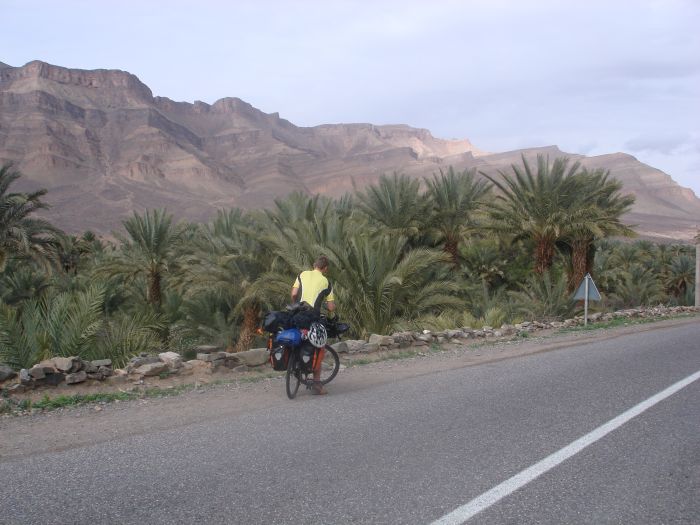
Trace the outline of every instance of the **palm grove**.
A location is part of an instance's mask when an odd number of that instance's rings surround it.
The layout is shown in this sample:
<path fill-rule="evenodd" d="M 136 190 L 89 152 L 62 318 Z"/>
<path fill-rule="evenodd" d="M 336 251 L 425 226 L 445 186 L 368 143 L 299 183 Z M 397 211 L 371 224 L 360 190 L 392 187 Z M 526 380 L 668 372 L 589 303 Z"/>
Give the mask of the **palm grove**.
<path fill-rule="evenodd" d="M 109 243 L 88 232 L 78 236 L 65 234 L 35 213 L 46 207 L 44 189 L 32 193 L 12 192 L 11 186 L 22 175 L 10 165 L 0 168 L 0 361 L 21 369 L 48 357 L 78 355 L 87 359 L 110 358 L 121 367 L 133 354 L 169 349 L 185 353 L 197 344 L 217 344 L 238 352 L 260 343 L 255 334 L 262 313 L 285 305 L 294 275 L 307 268 L 320 252 L 328 256 L 340 314 L 359 337 L 400 330 L 492 326 L 528 320 L 551 320 L 572 315 L 578 306 L 571 299 L 573 290 L 588 271 L 594 276 L 604 296 L 601 309 L 651 304 L 693 304 L 694 254 L 689 246 L 610 241 L 634 235 L 619 219 L 632 205 L 633 197 L 621 193 L 621 184 L 603 170 L 589 171 L 563 158 L 552 161 L 539 157 L 534 167 L 525 160 L 497 178 L 471 171 L 459 172 L 450 169 L 419 181 L 399 174 L 381 176 L 376 183 L 338 199 L 294 193 L 265 210 L 220 210 L 209 224 L 178 223 L 164 210 L 150 210 L 123 221 L 124 231 Z"/>

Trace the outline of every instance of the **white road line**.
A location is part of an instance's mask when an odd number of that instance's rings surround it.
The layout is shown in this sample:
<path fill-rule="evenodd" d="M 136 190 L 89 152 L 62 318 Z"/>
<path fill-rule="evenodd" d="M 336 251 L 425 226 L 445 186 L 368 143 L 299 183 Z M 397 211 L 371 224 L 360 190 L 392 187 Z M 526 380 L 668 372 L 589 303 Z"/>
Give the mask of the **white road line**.
<path fill-rule="evenodd" d="M 542 474 L 548 471 L 624 424 L 641 413 L 700 378 L 700 370 L 672 385 L 628 410 L 563 448 L 517 474 L 432 523 L 431 525 L 455 525 L 464 523 L 469 519 L 525 485 Z"/>

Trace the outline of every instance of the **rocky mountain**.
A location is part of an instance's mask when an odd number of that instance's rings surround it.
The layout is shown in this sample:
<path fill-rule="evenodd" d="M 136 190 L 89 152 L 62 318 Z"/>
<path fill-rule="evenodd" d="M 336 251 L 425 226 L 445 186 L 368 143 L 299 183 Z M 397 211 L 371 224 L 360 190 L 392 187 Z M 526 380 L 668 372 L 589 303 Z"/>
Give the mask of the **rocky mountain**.
<path fill-rule="evenodd" d="M 377 180 L 382 173 L 400 172 L 417 177 L 428 176 L 450 166 L 460 169 L 475 167 L 487 173 L 496 173 L 520 162 L 521 155 L 534 159 L 539 152 L 552 158 L 564 155 L 580 160 L 586 166 L 608 168 L 638 200 L 627 219 L 645 236 L 691 239 L 700 220 L 700 200 L 689 190 L 678 186 L 668 175 L 621 153 L 592 157 L 563 153 L 556 146 L 493 154 L 476 149 L 468 140 L 444 140 L 433 137 L 429 131 L 402 125 L 343 124 L 298 127 L 274 114 L 266 114 L 238 98 L 224 98 L 211 105 L 198 101 L 192 104 L 155 96 L 135 75 L 119 70 L 71 70 L 35 60 L 19 68 L 0 63 L 0 162 L 13 161 L 25 176 L 20 180 L 23 188 L 45 187 L 49 190 L 50 218 L 67 231 L 76 232 L 88 229 L 105 233 L 117 228 L 125 217 L 147 208 L 166 207 L 179 218 L 205 222 L 218 208 L 236 206 L 244 208 L 272 206 L 273 200 L 295 190 L 337 196 Z"/>

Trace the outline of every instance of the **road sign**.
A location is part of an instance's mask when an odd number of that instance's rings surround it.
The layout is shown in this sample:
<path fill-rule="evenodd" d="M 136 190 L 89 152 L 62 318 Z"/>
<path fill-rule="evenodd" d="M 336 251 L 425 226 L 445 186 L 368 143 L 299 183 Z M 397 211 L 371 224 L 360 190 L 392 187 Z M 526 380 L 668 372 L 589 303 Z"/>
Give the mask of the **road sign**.
<path fill-rule="evenodd" d="M 587 298 L 588 300 L 601 301 L 601 296 L 592 278 L 589 273 L 587 273 L 578 288 L 574 295 L 574 300 L 584 300 Z"/>
<path fill-rule="evenodd" d="M 592 278 L 589 273 L 587 273 L 578 288 L 574 296 L 574 300 L 584 300 L 584 325 L 587 325 L 588 321 L 588 306 L 589 300 L 599 301 L 601 300 L 601 296 Z"/>

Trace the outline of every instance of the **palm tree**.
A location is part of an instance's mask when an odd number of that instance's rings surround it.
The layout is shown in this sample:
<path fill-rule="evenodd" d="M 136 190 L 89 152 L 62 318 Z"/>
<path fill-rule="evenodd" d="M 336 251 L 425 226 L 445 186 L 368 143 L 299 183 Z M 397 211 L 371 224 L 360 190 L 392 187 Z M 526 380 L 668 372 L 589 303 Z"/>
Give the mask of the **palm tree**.
<path fill-rule="evenodd" d="M 163 280 L 166 274 L 171 271 L 176 263 L 177 255 L 176 250 L 179 246 L 187 229 L 187 225 L 173 224 L 173 215 L 168 215 L 165 210 L 146 211 L 143 216 L 136 214 L 123 222 L 128 235 L 114 234 L 121 241 L 121 251 L 111 260 L 107 262 L 99 268 L 100 273 L 105 273 L 111 276 L 124 276 L 128 282 L 142 276 L 146 281 L 146 301 L 159 311 L 162 301 Z"/>
<path fill-rule="evenodd" d="M 535 174 L 523 155 L 523 169 L 512 164 L 513 177 L 499 171 L 502 181 L 482 172 L 500 191 L 494 202 L 488 206 L 492 221 L 491 228 L 499 233 L 513 236 L 514 240 L 531 239 L 535 244 L 535 272 L 542 275 L 553 263 L 557 242 L 564 237 L 572 220 L 571 209 L 576 197 L 577 180 L 574 176 L 581 165 L 577 162 L 570 166 L 567 158 L 558 158 L 550 165 L 549 160 L 538 154 L 537 161 L 537 170 Z"/>
<path fill-rule="evenodd" d="M 651 270 L 637 263 L 633 263 L 629 267 L 622 275 L 622 278 L 616 287 L 616 291 L 611 296 L 611 300 L 616 306 L 625 307 L 633 307 L 663 302 L 666 298 L 661 284 Z"/>
<path fill-rule="evenodd" d="M 421 194 L 419 181 L 400 174 L 395 173 L 391 176 L 382 175 L 377 183 L 366 187 L 363 192 L 356 192 L 357 207 L 366 214 L 373 222 L 381 225 L 390 235 L 400 235 L 411 239 L 416 237 L 422 232 L 428 211 L 427 203 Z"/>
<path fill-rule="evenodd" d="M 332 262 L 335 278 L 334 288 L 339 310 L 360 334 L 387 333 L 398 325 L 401 321 L 417 319 L 428 314 L 436 314 L 448 309 L 462 307 L 464 303 L 456 296 L 457 286 L 449 277 L 448 268 L 445 263 L 450 259 L 443 252 L 421 248 L 405 251 L 406 238 L 383 235 L 370 238 L 358 232 L 349 234 L 342 246 L 330 247 L 327 253 Z"/>
<path fill-rule="evenodd" d="M 425 179 L 431 206 L 430 223 L 431 229 L 435 232 L 438 239 L 444 243 L 444 249 L 450 256 L 454 266 L 458 265 L 459 247 L 460 243 L 467 233 L 475 227 L 477 213 L 484 197 L 489 192 L 490 186 L 485 180 L 475 180 L 475 170 L 456 173 L 451 166 L 446 174 L 440 170 L 440 175 L 434 175 L 432 179 Z"/>
<path fill-rule="evenodd" d="M 60 232 L 46 220 L 30 216 L 37 211 L 49 207 L 40 199 L 48 192 L 44 189 L 29 193 L 8 193 L 9 187 L 22 175 L 9 164 L 5 164 L 0 169 L 0 273 L 4 270 L 9 257 L 13 255 L 22 257 L 27 256 L 42 260 L 51 255 L 52 235 Z"/>
<path fill-rule="evenodd" d="M 529 319 L 534 320 L 555 320 L 571 316 L 575 308 L 575 303 L 567 289 L 567 278 L 563 275 L 556 279 L 548 270 L 541 275 L 532 275 L 526 284 L 522 285 L 520 291 L 510 293 L 510 297 L 514 304 L 515 310 Z"/>
<path fill-rule="evenodd" d="M 76 294 L 62 293 L 52 297 L 47 296 L 25 302 L 21 310 L 0 304 L 0 360 L 16 368 L 27 368 L 43 359 L 59 356 L 86 356 L 94 348 L 93 344 L 102 323 L 102 304 L 105 292 L 98 287 L 92 287 L 87 290 Z"/>
<path fill-rule="evenodd" d="M 265 299 L 251 286 L 268 268 L 269 259 L 259 239 L 261 232 L 251 217 L 244 215 L 238 208 L 226 211 L 218 210 L 216 219 L 204 228 L 202 241 L 192 256 L 187 259 L 186 270 L 187 276 L 185 280 L 188 300 L 204 301 L 215 309 L 216 313 L 212 319 L 212 323 L 199 323 L 204 328 L 209 327 L 208 333 L 215 329 L 225 340 L 229 351 L 242 351 L 247 349 L 254 338 Z M 235 321 L 242 316 L 242 326 L 239 332 L 234 326 Z M 233 338 L 237 333 L 238 337 L 234 347 Z"/>
<path fill-rule="evenodd" d="M 46 275 L 42 272 L 37 271 L 29 265 L 13 268 L 12 265 L 8 265 L 8 270 L 5 274 L 0 274 L 0 300 L 8 305 L 15 306 L 20 304 L 25 301 L 33 299 L 37 299 L 44 295 L 50 289 L 51 284 Z"/>
<path fill-rule="evenodd" d="M 622 184 L 615 179 L 609 179 L 609 172 L 601 169 L 590 172 L 584 170 L 576 176 L 577 189 L 575 189 L 578 198 L 572 200 L 568 229 L 563 239 L 571 254 L 571 266 L 568 289 L 572 291 L 582 280 L 585 274 L 592 271 L 595 254 L 595 240 L 608 236 L 623 236 L 630 237 L 636 234 L 633 230 L 620 222 L 620 217 L 630 209 L 635 200 L 633 195 L 621 195 Z"/>
<path fill-rule="evenodd" d="M 693 289 L 695 281 L 695 258 L 685 255 L 682 255 L 672 260 L 668 270 L 668 275 L 665 280 L 665 284 L 668 291 L 678 300 L 682 301 L 685 296 L 687 291 Z"/>

